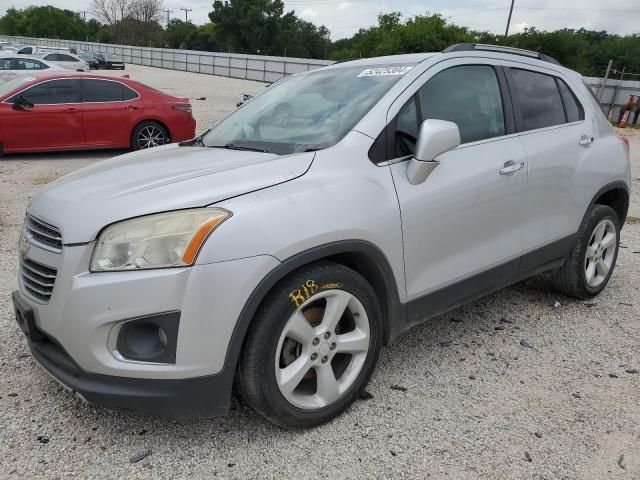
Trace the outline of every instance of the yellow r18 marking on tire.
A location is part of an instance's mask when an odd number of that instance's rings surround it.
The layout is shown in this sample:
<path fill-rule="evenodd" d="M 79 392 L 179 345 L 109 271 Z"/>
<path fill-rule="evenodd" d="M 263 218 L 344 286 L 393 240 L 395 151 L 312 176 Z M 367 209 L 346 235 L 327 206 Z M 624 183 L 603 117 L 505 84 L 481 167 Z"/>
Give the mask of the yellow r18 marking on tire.
<path fill-rule="evenodd" d="M 309 299 L 312 295 L 318 291 L 318 286 L 315 280 L 308 280 L 302 284 L 300 289 L 292 290 L 289 294 L 289 298 L 296 308 L 300 307 L 305 301 Z"/>

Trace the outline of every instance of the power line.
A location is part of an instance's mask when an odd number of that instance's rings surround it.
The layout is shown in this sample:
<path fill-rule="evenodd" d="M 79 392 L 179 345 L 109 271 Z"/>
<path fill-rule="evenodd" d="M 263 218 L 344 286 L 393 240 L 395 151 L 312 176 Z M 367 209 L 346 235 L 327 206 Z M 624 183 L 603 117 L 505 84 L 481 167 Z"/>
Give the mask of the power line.
<path fill-rule="evenodd" d="M 169 24 L 170 20 L 170 14 L 172 10 L 168 9 L 163 11 L 167 14 L 167 25 Z"/>

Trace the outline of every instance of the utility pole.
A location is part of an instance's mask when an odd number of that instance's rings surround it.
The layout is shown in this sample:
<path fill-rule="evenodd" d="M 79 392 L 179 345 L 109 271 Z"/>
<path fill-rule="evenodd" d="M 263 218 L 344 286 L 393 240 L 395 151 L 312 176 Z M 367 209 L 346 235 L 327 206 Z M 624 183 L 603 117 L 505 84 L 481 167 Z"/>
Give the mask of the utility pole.
<path fill-rule="evenodd" d="M 81 11 L 78 13 L 82 13 L 83 14 L 83 18 L 85 22 L 86 20 L 86 14 L 89 12 L 85 11 Z"/>
<path fill-rule="evenodd" d="M 188 12 L 190 12 L 193 10 L 189 8 L 179 8 L 185 12 L 185 22 L 188 22 Z"/>
<path fill-rule="evenodd" d="M 606 87 L 607 82 L 611 69 L 613 62 L 612 58 L 611 60 L 610 58 L 606 71 L 600 91 L 598 93 L 598 101 L 600 102 L 602 99 L 603 94 Z"/>
<path fill-rule="evenodd" d="M 171 10 L 168 9 L 164 11 L 167 15 L 167 25 L 169 24 L 170 20 L 170 16 Z"/>
<path fill-rule="evenodd" d="M 504 37 L 504 41 L 506 42 L 508 35 L 509 29 L 513 11 L 514 5 L 515 0 L 511 0 L 511 4 L 509 14 L 507 23 Z"/>

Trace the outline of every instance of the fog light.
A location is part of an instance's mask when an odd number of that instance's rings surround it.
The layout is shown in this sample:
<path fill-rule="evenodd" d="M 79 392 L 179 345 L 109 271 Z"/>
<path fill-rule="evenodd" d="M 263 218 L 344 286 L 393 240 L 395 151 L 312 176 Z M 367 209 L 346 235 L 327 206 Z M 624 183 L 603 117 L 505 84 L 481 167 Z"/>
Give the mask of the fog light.
<path fill-rule="evenodd" d="M 176 357 L 177 340 L 180 312 L 167 313 L 149 316 L 137 319 L 133 319 L 124 321 L 118 333 L 116 347 L 119 354 L 125 359 L 158 363 L 175 363 Z"/>

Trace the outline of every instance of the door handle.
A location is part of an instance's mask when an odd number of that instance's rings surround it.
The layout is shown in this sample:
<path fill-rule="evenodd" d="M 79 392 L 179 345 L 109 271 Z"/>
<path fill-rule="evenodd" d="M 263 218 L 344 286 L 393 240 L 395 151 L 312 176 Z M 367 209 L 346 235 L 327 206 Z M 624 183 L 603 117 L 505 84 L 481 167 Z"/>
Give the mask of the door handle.
<path fill-rule="evenodd" d="M 525 166 L 525 162 L 516 162 L 512 160 L 508 160 L 500 171 L 501 176 L 502 175 L 508 175 L 516 172 L 523 168 Z"/>
<path fill-rule="evenodd" d="M 133 110 L 137 110 L 138 108 L 139 107 L 131 106 L 126 106 L 125 108 L 124 106 L 124 110 L 130 111 Z"/>
<path fill-rule="evenodd" d="M 72 113 L 76 113 L 81 111 L 80 109 L 74 108 L 69 108 L 65 110 L 65 112 Z"/>
<path fill-rule="evenodd" d="M 594 140 L 594 138 L 587 135 L 582 135 L 579 141 L 579 145 L 582 146 L 587 146 L 591 144 Z"/>

